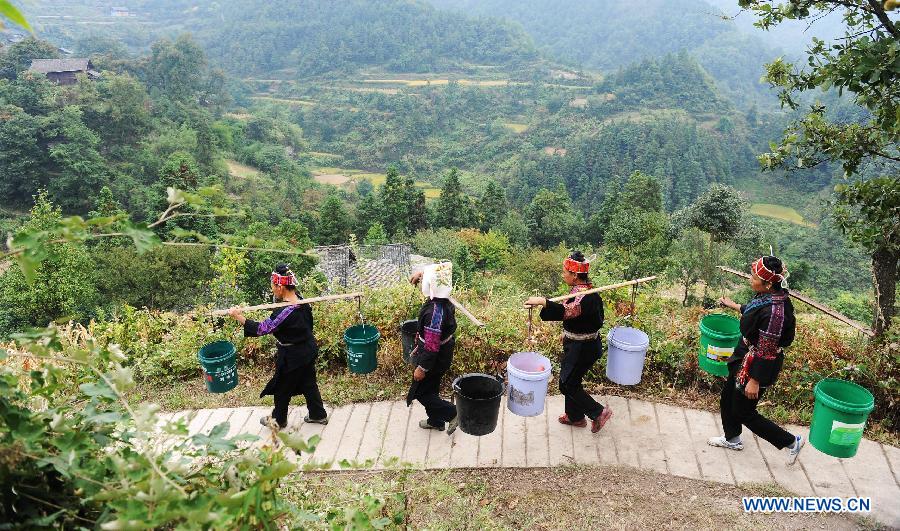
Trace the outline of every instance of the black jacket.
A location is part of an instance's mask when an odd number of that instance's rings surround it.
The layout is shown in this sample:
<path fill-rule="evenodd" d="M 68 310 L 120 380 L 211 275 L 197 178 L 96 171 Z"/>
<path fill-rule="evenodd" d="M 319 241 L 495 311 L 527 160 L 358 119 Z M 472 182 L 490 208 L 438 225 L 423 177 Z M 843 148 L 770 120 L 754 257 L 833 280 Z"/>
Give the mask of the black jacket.
<path fill-rule="evenodd" d="M 441 324 L 441 342 L 455 334 L 457 327 L 457 322 L 455 318 L 455 308 L 448 299 L 436 298 L 427 301 L 421 307 L 418 318 L 416 345 L 417 347 L 412 362 L 427 371 L 437 370 L 442 373 L 448 371 L 452 363 L 452 356 L 455 345 L 455 338 L 443 343 L 437 351 L 428 350 L 423 339 L 425 335 L 425 327 L 430 327 L 435 307 L 439 304 L 444 312 Z"/>
<path fill-rule="evenodd" d="M 278 341 L 276 360 L 276 370 L 290 371 L 309 364 L 314 361 L 318 353 L 318 348 L 313 332 L 313 318 L 310 306 L 305 304 L 275 309 L 269 318 L 261 322 L 247 319 L 244 324 L 244 337 L 256 337 L 272 333 Z"/>
<path fill-rule="evenodd" d="M 749 350 L 749 345 L 757 346 L 759 339 L 760 331 L 767 331 L 772 311 L 772 305 L 758 307 L 746 312 L 747 305 L 741 305 L 740 329 L 742 337 L 732 356 L 727 360 L 730 374 L 735 374 L 739 371 L 744 358 Z M 780 351 L 775 360 L 766 360 L 756 356 L 749 370 L 749 375 L 763 386 L 773 385 L 783 365 L 784 359 L 783 351 Z M 796 320 L 792 303 L 789 296 L 784 300 L 784 321 L 779 346 L 783 348 L 790 346 L 795 338 L 796 326 Z"/>
<path fill-rule="evenodd" d="M 583 296 L 576 304 L 577 293 L 570 298 L 565 300 L 563 304 L 547 300 L 546 306 L 540 311 L 540 318 L 544 321 L 562 321 L 564 330 L 578 334 L 588 334 L 598 332 L 603 325 L 604 319 L 603 301 L 599 294 L 595 293 Z"/>

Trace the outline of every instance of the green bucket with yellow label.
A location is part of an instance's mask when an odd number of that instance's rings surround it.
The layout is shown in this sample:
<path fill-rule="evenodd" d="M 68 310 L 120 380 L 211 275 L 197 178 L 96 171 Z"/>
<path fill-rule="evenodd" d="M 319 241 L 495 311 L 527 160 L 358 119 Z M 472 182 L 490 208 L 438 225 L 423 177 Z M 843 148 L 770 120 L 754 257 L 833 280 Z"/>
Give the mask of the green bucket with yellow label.
<path fill-rule="evenodd" d="M 855 383 L 838 379 L 827 378 L 818 382 L 814 388 L 815 400 L 809 438 L 810 443 L 818 450 L 833 457 L 846 458 L 854 456 L 862 439 L 865 426 L 869 414 L 874 408 L 874 397 L 867 389 Z"/>
<path fill-rule="evenodd" d="M 700 344 L 698 358 L 700 368 L 710 374 L 723 377 L 728 377 L 728 369 L 726 361 L 733 353 L 741 338 L 740 323 L 736 318 L 723 314 L 709 314 L 704 317 L 699 324 L 700 332 Z"/>

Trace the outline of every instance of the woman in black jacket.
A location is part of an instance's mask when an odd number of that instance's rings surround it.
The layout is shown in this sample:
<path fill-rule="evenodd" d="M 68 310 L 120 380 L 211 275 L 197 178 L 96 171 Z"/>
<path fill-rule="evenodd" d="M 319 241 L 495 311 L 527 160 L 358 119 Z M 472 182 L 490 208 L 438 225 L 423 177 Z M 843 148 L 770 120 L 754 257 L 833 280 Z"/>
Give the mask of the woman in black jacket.
<path fill-rule="evenodd" d="M 416 346 L 411 356 L 411 360 L 415 366 L 412 383 L 407 396 L 407 406 L 411 405 L 414 400 L 418 400 L 426 409 L 427 418 L 419 422 L 419 428 L 443 431 L 446 427 L 448 435 L 452 434 L 458 426 L 458 417 L 455 405 L 439 397 L 441 381 L 445 373 L 451 368 L 457 327 L 455 316 L 455 308 L 449 299 L 452 286 L 452 265 L 448 262 L 431 267 L 427 278 L 423 279 L 423 272 L 414 273 L 409 279 L 413 285 L 422 284 L 423 293 L 428 297 L 421 307 L 418 318 Z"/>
<path fill-rule="evenodd" d="M 328 420 L 317 384 L 315 362 L 319 350 L 313 332 L 313 318 L 310 306 L 304 303 L 274 309 L 269 318 L 260 323 L 246 318 L 238 308 L 229 309 L 229 315 L 242 324 L 245 337 L 257 337 L 269 334 L 275 335 L 277 346 L 275 368 L 275 373 L 259 396 L 274 395 L 274 408 L 271 415 L 260 418 L 260 424 L 284 429 L 287 425 L 288 409 L 291 398 L 301 394 L 306 398 L 308 412 L 303 421 L 311 423 L 327 424 Z M 303 297 L 296 291 L 297 279 L 287 264 L 278 265 L 271 276 L 271 288 L 275 299 L 286 302 L 299 302 Z"/>
<path fill-rule="evenodd" d="M 784 349 L 794 341 L 796 322 L 793 307 L 787 290 L 783 286 L 788 272 L 782 261 L 772 255 L 760 258 L 751 265 L 750 285 L 755 294 L 747 304 L 739 305 L 727 297 L 720 298 L 720 304 L 741 312 L 740 327 L 742 338 L 732 355 L 727 360 L 729 371 L 720 399 L 720 407 L 724 436 L 709 438 L 708 445 L 734 450 L 743 450 L 741 438 L 742 425 L 747 427 L 758 436 L 780 449 L 789 448 L 788 464 L 794 464 L 805 441 L 801 435 L 793 435 L 760 414 L 756 409 L 759 401 L 766 389 L 774 384 L 784 362 Z"/>
<path fill-rule="evenodd" d="M 571 287 L 570 298 L 561 303 L 550 301 L 543 297 L 530 297 L 525 304 L 531 306 L 543 306 L 539 316 L 545 321 L 562 321 L 564 334 L 559 388 L 565 399 L 565 413 L 558 418 L 560 423 L 580 427 L 587 426 L 586 416 L 592 420 L 591 431 L 596 434 L 612 416 L 612 408 L 601 406 L 583 387 L 583 377 L 601 357 L 602 347 L 599 331 L 604 321 L 603 302 L 599 294 L 578 295 L 592 288 L 588 275 L 589 263 L 580 251 L 576 251 L 563 261 L 563 280 Z"/>

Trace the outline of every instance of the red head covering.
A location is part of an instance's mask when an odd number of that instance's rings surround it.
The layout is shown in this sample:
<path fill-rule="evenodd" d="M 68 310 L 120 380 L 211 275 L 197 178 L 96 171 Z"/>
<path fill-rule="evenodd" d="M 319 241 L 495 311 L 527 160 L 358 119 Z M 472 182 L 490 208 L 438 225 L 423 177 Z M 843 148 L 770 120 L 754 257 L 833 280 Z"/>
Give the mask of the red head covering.
<path fill-rule="evenodd" d="M 785 279 L 786 268 L 782 265 L 784 271 L 780 274 L 775 273 L 767 268 L 764 264 L 764 257 L 761 257 L 751 265 L 751 272 L 757 275 L 761 279 L 767 282 L 776 283 L 782 283 Z"/>
<path fill-rule="evenodd" d="M 572 273 L 588 273 L 590 265 L 589 261 L 579 262 L 567 257 L 564 261 L 564 269 Z"/>
<path fill-rule="evenodd" d="M 286 286 L 297 286 L 298 282 L 293 272 L 289 270 L 287 275 L 281 275 L 276 272 L 272 272 L 271 278 L 271 282 L 275 285 Z"/>

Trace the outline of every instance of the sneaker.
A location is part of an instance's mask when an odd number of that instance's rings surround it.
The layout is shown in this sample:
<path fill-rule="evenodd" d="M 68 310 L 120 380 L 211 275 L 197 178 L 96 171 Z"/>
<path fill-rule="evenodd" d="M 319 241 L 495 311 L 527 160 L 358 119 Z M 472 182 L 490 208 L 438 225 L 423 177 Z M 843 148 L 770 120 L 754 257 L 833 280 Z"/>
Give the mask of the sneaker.
<path fill-rule="evenodd" d="M 793 446 L 788 448 L 788 457 L 786 463 L 788 466 L 795 464 L 798 458 L 800 452 L 805 443 L 805 440 L 802 436 L 798 435 L 795 438 L 795 442 Z"/>
<path fill-rule="evenodd" d="M 450 435 L 457 429 L 459 422 L 459 418 L 458 413 L 453 419 L 448 422 L 447 429 L 447 434 Z"/>
<path fill-rule="evenodd" d="M 310 415 L 306 415 L 303 419 L 305 423 L 311 423 L 327 425 L 328 423 L 328 418 L 327 416 L 320 419 L 313 419 L 308 416 Z"/>
<path fill-rule="evenodd" d="M 612 416 L 614 412 L 608 406 L 603 409 L 601 413 L 597 418 L 592 421 L 591 430 L 592 433 L 597 433 L 607 422 Z"/>
<path fill-rule="evenodd" d="M 557 419 L 561 424 L 570 425 L 576 427 L 584 427 L 588 425 L 586 419 L 582 419 L 573 423 L 568 417 L 567 414 L 563 414 Z"/>
<path fill-rule="evenodd" d="M 423 429 L 429 429 L 433 430 L 444 431 L 444 427 L 438 427 L 430 425 L 427 420 L 421 420 L 419 423 L 419 427 Z"/>
<path fill-rule="evenodd" d="M 707 444 L 714 447 L 719 447 L 737 451 L 743 450 L 743 445 L 742 441 L 735 442 L 731 442 L 727 440 L 724 436 L 720 436 L 716 437 L 708 438 Z"/>
<path fill-rule="evenodd" d="M 272 428 L 278 430 L 282 428 L 271 416 L 267 415 L 260 418 L 259 421 L 261 425 Z"/>

